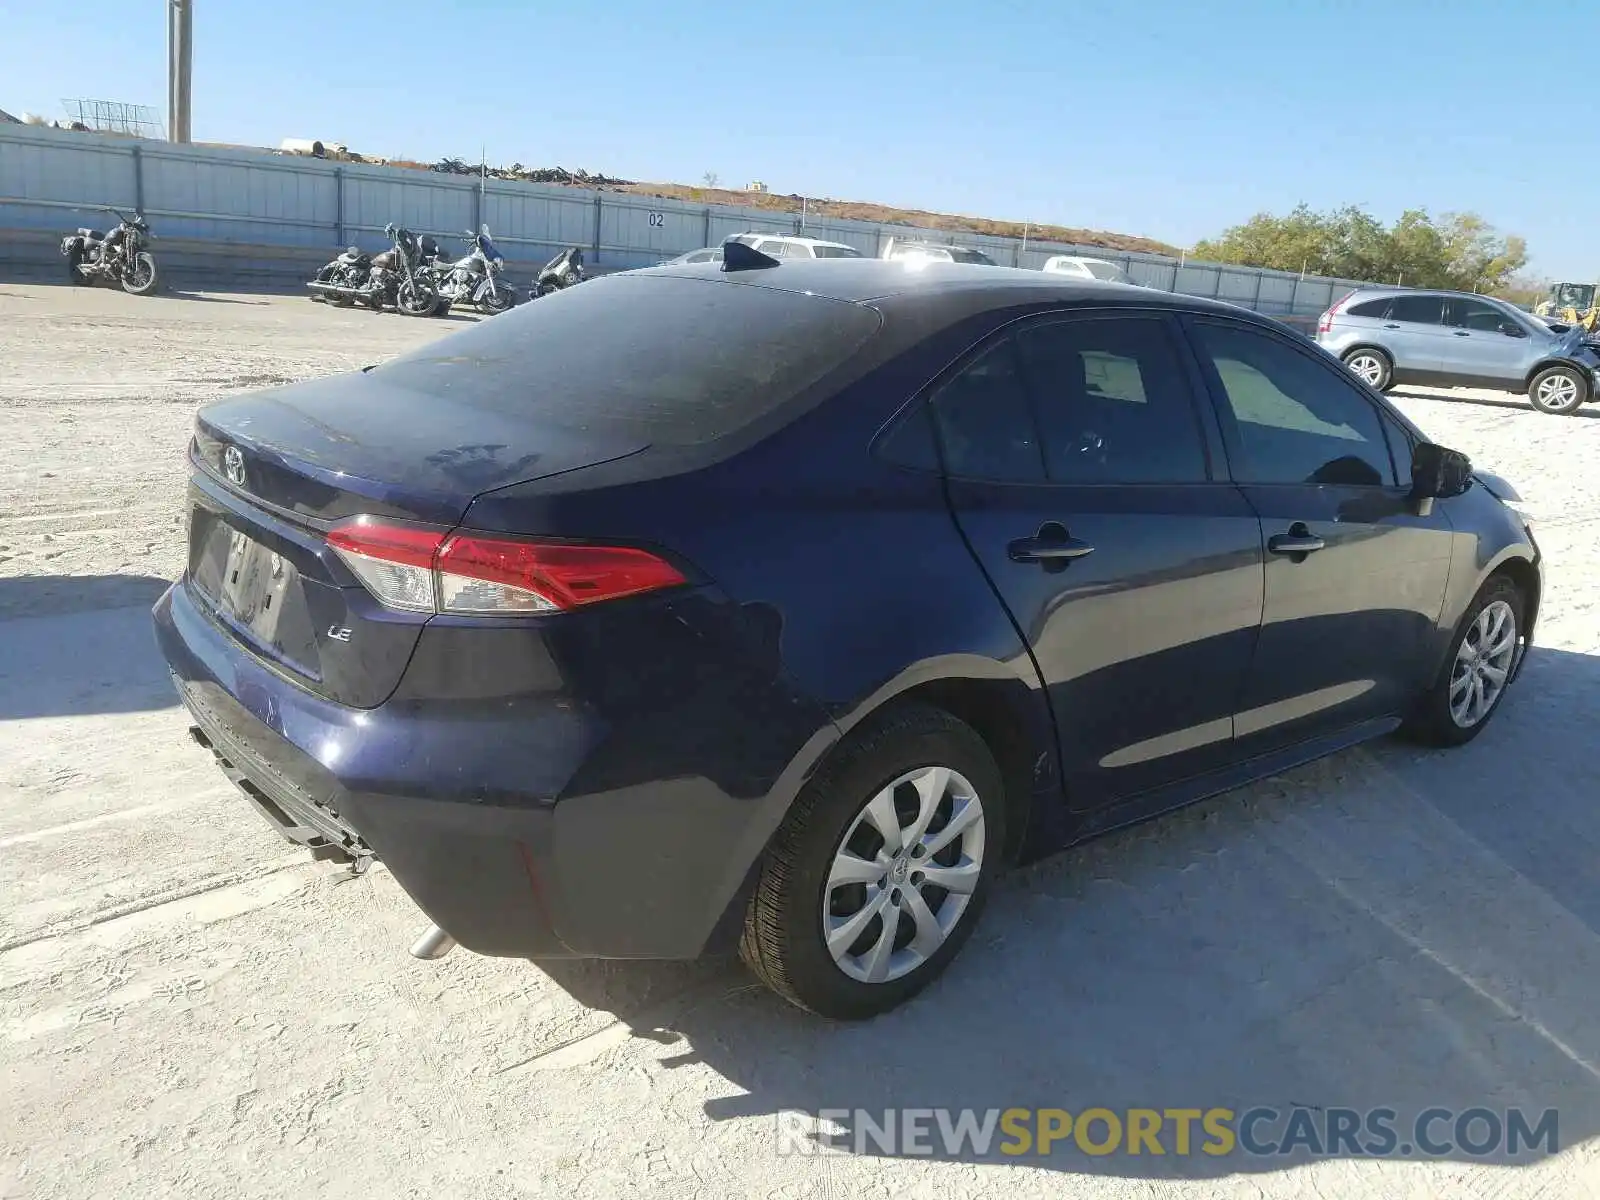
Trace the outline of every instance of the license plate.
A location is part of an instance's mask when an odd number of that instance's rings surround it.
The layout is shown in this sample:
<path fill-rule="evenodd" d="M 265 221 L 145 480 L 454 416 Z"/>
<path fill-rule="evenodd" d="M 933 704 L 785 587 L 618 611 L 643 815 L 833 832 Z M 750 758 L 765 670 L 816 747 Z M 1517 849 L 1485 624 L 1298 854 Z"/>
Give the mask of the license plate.
<path fill-rule="evenodd" d="M 269 651 L 307 673 L 315 674 L 315 653 L 298 570 L 290 560 L 221 520 L 210 518 L 191 570 L 191 578 L 221 617 Z"/>

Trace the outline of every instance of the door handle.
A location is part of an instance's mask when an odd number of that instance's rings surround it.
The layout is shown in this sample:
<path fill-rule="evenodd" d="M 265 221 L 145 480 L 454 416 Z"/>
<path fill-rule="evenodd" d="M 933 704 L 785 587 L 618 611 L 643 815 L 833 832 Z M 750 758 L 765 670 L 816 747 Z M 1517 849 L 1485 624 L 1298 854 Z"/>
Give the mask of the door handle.
<path fill-rule="evenodd" d="M 1453 336 L 1460 337 L 1469 337 L 1471 332 L 1464 330 L 1453 331 Z"/>
<path fill-rule="evenodd" d="M 1304 555 L 1323 549 L 1326 543 L 1323 539 L 1312 534 L 1304 522 L 1297 522 L 1292 525 L 1287 533 L 1275 535 L 1268 540 L 1267 547 L 1271 553 L 1284 555 Z"/>
<path fill-rule="evenodd" d="M 1024 563 L 1035 562 L 1050 564 L 1064 564 L 1092 553 L 1095 547 L 1079 539 L 1071 537 L 1066 528 L 1058 522 L 1045 522 L 1035 536 L 1015 540 L 1009 543 L 1008 554 L 1012 561 Z"/>
<path fill-rule="evenodd" d="M 1402 328 L 1399 323 L 1386 323 L 1383 328 L 1393 330 Z"/>

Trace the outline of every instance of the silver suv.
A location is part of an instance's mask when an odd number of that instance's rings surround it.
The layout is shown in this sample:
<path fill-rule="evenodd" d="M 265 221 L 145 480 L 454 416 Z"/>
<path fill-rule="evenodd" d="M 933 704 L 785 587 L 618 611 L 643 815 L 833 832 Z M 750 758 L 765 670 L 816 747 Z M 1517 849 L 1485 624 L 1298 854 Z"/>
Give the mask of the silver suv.
<path fill-rule="evenodd" d="M 1315 339 L 1368 385 L 1382 392 L 1397 384 L 1484 388 L 1527 395 L 1534 408 L 1550 414 L 1571 414 L 1600 392 L 1600 355 L 1580 327 L 1546 323 L 1498 299 L 1458 292 L 1363 288 L 1353 291 L 1321 315 Z"/>

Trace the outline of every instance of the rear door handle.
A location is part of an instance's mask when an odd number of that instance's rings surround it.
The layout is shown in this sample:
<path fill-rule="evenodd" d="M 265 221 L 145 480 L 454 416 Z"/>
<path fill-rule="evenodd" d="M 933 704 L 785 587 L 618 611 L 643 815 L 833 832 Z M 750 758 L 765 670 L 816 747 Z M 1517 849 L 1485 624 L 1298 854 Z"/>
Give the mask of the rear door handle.
<path fill-rule="evenodd" d="M 1392 330 L 1399 329 L 1402 327 L 1397 323 L 1386 323 L 1383 328 Z"/>
<path fill-rule="evenodd" d="M 1287 533 L 1275 535 L 1268 540 L 1267 547 L 1271 553 L 1284 555 L 1304 555 L 1323 549 L 1326 543 L 1323 539 L 1312 534 L 1304 522 L 1295 522 Z"/>
<path fill-rule="evenodd" d="M 1066 563 L 1092 553 L 1095 547 L 1079 539 L 1071 537 L 1066 528 L 1058 522 L 1045 522 L 1035 536 L 1015 540 L 1009 543 L 1008 550 L 1009 557 L 1015 562 Z"/>
<path fill-rule="evenodd" d="M 1471 332 L 1464 330 L 1453 331 L 1453 336 L 1460 337 L 1469 337 Z"/>

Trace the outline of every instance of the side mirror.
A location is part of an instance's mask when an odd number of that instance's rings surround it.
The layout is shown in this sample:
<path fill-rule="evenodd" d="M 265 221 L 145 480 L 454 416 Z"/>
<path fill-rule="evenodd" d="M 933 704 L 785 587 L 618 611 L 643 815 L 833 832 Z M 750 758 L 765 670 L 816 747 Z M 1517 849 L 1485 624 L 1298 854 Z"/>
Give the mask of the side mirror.
<path fill-rule="evenodd" d="M 1468 455 L 1431 443 L 1423 442 L 1414 447 L 1411 464 L 1412 484 L 1412 498 L 1422 501 L 1458 496 L 1467 491 L 1472 482 L 1472 466 Z"/>
<path fill-rule="evenodd" d="M 1508 321 L 1500 323 L 1499 330 L 1502 334 L 1510 337 L 1519 338 L 1526 336 L 1526 331 L 1519 325 L 1514 322 Z"/>

